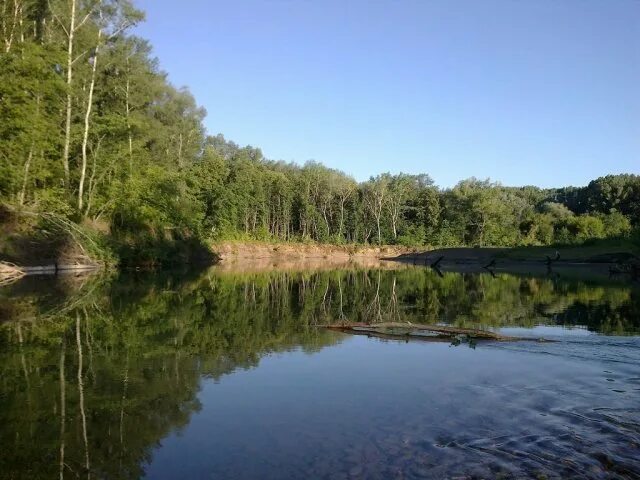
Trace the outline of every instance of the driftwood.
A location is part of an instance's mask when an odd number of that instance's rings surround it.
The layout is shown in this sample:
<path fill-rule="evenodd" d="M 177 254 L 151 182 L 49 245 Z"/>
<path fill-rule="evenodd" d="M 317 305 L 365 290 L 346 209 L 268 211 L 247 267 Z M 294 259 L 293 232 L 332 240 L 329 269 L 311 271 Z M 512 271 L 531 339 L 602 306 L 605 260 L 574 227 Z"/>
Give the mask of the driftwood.
<path fill-rule="evenodd" d="M 0 261 L 0 286 L 7 285 L 16 281 L 23 277 L 26 274 L 24 270 L 12 263 L 8 262 Z"/>
<path fill-rule="evenodd" d="M 48 274 L 54 274 L 60 272 L 85 271 L 94 270 L 101 268 L 101 265 L 97 264 L 53 264 L 51 265 L 35 266 L 23 267 L 24 272 L 29 275 Z"/>
<path fill-rule="evenodd" d="M 78 273 L 96 270 L 102 267 L 100 264 L 57 264 L 37 266 L 29 266 L 21 267 L 9 262 L 0 261 L 0 286 L 4 286 L 12 283 L 28 275 L 54 275 L 56 274 L 78 272 Z"/>
<path fill-rule="evenodd" d="M 430 264 L 431 268 L 438 269 L 440 263 L 444 258 L 444 256 L 442 254 L 437 260 Z"/>
<path fill-rule="evenodd" d="M 497 263 L 495 259 L 492 259 L 488 264 L 482 267 L 483 269 L 490 270 L 495 267 Z"/>
<path fill-rule="evenodd" d="M 551 258 L 547 254 L 545 263 L 549 266 L 553 265 L 551 264 L 560 260 L 560 253 L 557 251 L 556 250 L 555 258 Z"/>
<path fill-rule="evenodd" d="M 394 339 L 414 339 L 430 341 L 451 341 L 455 342 L 466 341 L 520 341 L 524 340 L 531 341 L 549 341 L 544 339 L 507 336 L 491 331 L 444 326 L 393 322 L 375 324 L 357 323 L 349 323 L 325 325 L 327 329 L 336 330 L 348 333 Z"/>

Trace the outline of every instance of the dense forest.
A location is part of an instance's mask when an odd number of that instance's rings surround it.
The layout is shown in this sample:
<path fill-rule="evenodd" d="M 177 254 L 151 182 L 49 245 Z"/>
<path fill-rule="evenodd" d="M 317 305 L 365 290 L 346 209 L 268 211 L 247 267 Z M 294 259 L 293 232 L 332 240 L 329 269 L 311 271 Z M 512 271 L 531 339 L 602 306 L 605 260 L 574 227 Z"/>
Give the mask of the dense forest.
<path fill-rule="evenodd" d="M 175 251 L 220 240 L 314 241 L 332 243 L 396 244 L 421 246 L 490 245 L 498 246 L 576 243 L 595 238 L 632 235 L 640 223 L 640 175 L 603 176 L 580 188 L 506 187 L 488 180 L 466 179 L 451 188 L 438 188 L 428 174 L 415 175 L 382 173 L 360 183 L 344 173 L 311 161 L 301 165 L 265 159 L 258 148 L 239 146 L 220 135 L 208 135 L 202 123 L 206 114 L 186 89 L 173 87 L 160 69 L 148 43 L 132 33 L 133 27 L 145 17 L 129 0 L 0 0 L 0 236 L 22 238 L 31 232 L 35 242 L 70 237 L 90 256 L 117 259 L 160 261 L 181 258 Z M 11 242 L 4 240 L 0 247 L 10 259 Z"/>

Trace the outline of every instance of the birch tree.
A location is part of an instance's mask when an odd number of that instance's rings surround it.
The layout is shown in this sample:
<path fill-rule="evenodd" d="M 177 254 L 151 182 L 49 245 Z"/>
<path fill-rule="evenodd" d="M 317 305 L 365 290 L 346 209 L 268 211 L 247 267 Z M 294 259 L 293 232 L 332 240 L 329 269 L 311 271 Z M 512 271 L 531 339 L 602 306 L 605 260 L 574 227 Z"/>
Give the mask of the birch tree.
<path fill-rule="evenodd" d="M 132 14 L 133 10 L 127 2 L 106 2 L 99 0 L 95 7 L 97 11 L 97 34 L 96 43 L 90 60 L 91 69 L 84 121 L 84 125 L 81 151 L 82 153 L 77 203 L 79 212 L 83 210 L 84 196 L 84 191 L 88 160 L 87 154 L 92 108 L 93 108 L 97 69 L 104 37 L 108 41 L 116 37 L 135 23 L 137 17 Z M 127 83 L 127 102 L 129 94 L 129 83 Z M 127 121 L 129 114 L 129 107 L 127 103 Z"/>
<path fill-rule="evenodd" d="M 378 244 L 382 245 L 381 222 L 387 198 L 389 186 L 389 174 L 383 174 L 370 179 L 365 185 L 364 194 L 364 202 L 369 212 L 373 216 L 376 225 Z"/>
<path fill-rule="evenodd" d="M 54 11 L 53 15 L 63 30 L 66 35 L 67 40 L 66 73 L 66 79 L 67 93 L 65 111 L 65 118 L 64 139 L 62 159 L 66 186 L 69 186 L 70 180 L 70 173 L 69 162 L 72 124 L 73 96 L 73 74 L 74 64 L 88 52 L 83 52 L 75 57 L 75 46 L 76 35 L 80 28 L 84 26 L 91 16 L 95 6 L 86 4 L 80 0 L 69 0 L 69 11 L 66 19 L 59 13 Z"/>

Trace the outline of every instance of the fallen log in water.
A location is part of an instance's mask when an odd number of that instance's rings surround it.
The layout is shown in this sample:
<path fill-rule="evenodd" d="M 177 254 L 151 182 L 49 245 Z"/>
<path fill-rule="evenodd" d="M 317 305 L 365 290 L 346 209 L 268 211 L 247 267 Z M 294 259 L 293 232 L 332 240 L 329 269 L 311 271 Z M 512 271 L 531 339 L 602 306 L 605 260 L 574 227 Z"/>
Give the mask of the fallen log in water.
<path fill-rule="evenodd" d="M 50 264 L 52 265 L 32 266 L 23 267 L 24 272 L 28 275 L 36 275 L 53 274 L 67 272 L 80 272 L 96 270 L 102 267 L 98 264 Z"/>
<path fill-rule="evenodd" d="M 56 264 L 36 266 L 29 266 L 21 267 L 9 262 L 0 261 L 0 286 L 7 285 L 16 281 L 27 275 L 52 275 L 60 273 L 70 273 L 75 272 L 79 273 L 93 271 L 103 267 L 98 264 Z"/>
<path fill-rule="evenodd" d="M 431 325 L 393 322 L 375 324 L 357 323 L 348 323 L 325 325 L 327 329 L 342 331 L 348 333 L 372 336 L 393 339 L 414 339 L 432 341 L 521 341 L 538 341 L 545 342 L 550 340 L 536 338 L 507 336 L 494 332 L 485 330 L 461 328 L 438 325 Z"/>
<path fill-rule="evenodd" d="M 9 284 L 21 278 L 25 275 L 25 271 L 16 265 L 9 262 L 0 261 L 0 286 Z"/>

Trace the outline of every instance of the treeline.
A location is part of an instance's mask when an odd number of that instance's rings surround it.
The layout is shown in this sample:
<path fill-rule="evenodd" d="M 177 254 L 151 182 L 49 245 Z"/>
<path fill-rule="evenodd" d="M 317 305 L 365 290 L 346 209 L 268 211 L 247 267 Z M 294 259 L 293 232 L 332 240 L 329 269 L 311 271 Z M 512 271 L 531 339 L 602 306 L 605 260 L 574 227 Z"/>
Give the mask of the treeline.
<path fill-rule="evenodd" d="M 204 113 L 187 90 L 173 87 L 152 56 L 150 44 L 130 33 L 144 15 L 128 0 L 0 0 L 0 200 L 9 211 L 26 212 L 40 219 L 36 231 L 81 229 L 88 236 L 100 231 L 107 247 L 123 255 L 158 258 L 179 243 L 227 239 L 257 239 L 346 243 L 391 243 L 413 245 L 506 245 L 563 243 L 626 234 L 640 222 L 640 178 L 636 175 L 607 176 L 594 181 L 586 187 L 545 190 L 533 187 L 510 188 L 477 179 L 464 180 L 452 189 L 438 189 L 428 175 L 382 174 L 360 183 L 341 172 L 311 161 L 303 166 L 266 160 L 258 148 L 238 146 L 220 136 L 208 136 L 203 125 Z"/>
<path fill-rule="evenodd" d="M 439 189 L 427 174 L 380 174 L 360 184 L 342 172 L 311 161 L 302 166 L 263 159 L 260 151 L 249 147 L 241 148 L 219 136 L 206 139 L 202 160 L 195 166 L 198 197 L 204 206 L 203 225 L 212 238 L 249 238 L 271 240 L 310 240 L 335 243 L 375 243 L 444 246 L 475 245 L 485 246 L 544 245 L 555 243 L 580 243 L 590 239 L 628 235 L 640 222 L 640 175 L 613 175 L 600 178 L 581 188 L 542 189 L 535 187 L 505 187 L 487 180 L 466 179 L 449 189 Z"/>

